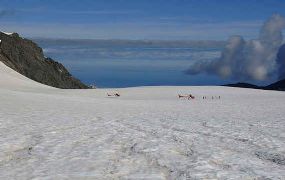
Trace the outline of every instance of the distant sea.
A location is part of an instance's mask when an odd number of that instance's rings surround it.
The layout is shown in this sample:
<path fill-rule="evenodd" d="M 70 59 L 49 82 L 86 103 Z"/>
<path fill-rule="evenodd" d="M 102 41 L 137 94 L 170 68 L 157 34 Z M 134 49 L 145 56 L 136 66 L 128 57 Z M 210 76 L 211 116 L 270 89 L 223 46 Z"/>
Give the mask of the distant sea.
<path fill-rule="evenodd" d="M 223 44 L 222 42 L 184 42 L 144 41 L 103 40 L 66 40 L 44 39 L 34 39 L 43 49 L 45 55 L 54 59 L 65 65 L 72 75 L 89 85 L 94 85 L 100 88 L 106 88 L 127 87 L 140 86 L 183 85 L 220 85 L 230 82 L 208 74 L 193 75 L 189 75 L 184 72 L 190 65 L 193 61 L 197 61 L 207 59 L 214 59 L 220 56 Z"/>

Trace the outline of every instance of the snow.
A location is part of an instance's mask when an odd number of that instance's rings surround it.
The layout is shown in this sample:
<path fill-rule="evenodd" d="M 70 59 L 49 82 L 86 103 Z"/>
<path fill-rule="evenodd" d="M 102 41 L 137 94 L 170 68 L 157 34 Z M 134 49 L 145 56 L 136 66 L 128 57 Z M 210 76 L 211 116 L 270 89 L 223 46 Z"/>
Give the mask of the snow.
<path fill-rule="evenodd" d="M 0 31 L 3 33 L 7 35 L 12 35 L 14 33 L 12 32 L 8 32 Z"/>
<path fill-rule="evenodd" d="M 63 90 L 45 86 L 26 78 L 0 63 L 0 179 L 267 179 L 285 179 L 284 157 L 285 149 L 285 92 L 280 92 L 222 87 L 143 87 L 116 89 Z M 196 100 L 177 99 L 178 94 L 190 93 L 196 96 Z M 119 98 L 107 97 L 105 93 L 118 91 L 121 95 Z M 202 99 L 202 95 L 213 96 L 221 96 L 221 99 Z"/>

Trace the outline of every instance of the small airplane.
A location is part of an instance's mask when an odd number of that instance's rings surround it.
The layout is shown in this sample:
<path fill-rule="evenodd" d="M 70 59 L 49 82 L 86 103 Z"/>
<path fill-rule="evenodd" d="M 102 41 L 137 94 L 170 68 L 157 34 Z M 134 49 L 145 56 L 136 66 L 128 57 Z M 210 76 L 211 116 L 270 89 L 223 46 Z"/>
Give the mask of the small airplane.
<path fill-rule="evenodd" d="M 119 93 L 115 93 L 111 94 L 107 93 L 107 96 L 112 97 L 112 96 L 115 97 L 120 97 L 120 94 Z"/>
<path fill-rule="evenodd" d="M 192 99 L 196 99 L 194 98 L 196 97 L 191 94 L 187 95 L 182 95 L 178 94 L 179 99 L 182 98 L 188 98 L 188 100 Z"/>

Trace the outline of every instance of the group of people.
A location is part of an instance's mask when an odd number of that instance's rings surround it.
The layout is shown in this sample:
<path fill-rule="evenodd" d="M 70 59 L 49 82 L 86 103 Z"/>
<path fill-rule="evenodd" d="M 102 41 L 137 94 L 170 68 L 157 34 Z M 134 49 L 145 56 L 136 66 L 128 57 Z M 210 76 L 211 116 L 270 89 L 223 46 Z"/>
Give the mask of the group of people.
<path fill-rule="evenodd" d="M 221 96 L 210 96 L 210 98 L 208 98 L 209 99 L 221 99 Z M 208 97 L 207 96 L 203 96 L 203 99 L 206 99 L 208 99 L 206 98 Z"/>

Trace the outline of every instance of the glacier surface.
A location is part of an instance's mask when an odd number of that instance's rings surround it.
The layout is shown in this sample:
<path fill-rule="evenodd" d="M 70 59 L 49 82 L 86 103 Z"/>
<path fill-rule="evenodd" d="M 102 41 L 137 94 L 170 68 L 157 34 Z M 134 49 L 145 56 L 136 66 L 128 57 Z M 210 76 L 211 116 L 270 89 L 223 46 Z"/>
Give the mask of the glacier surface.
<path fill-rule="evenodd" d="M 0 62 L 0 179 L 285 179 L 285 92 L 279 92 L 223 87 L 142 87 L 118 89 L 62 90 L 39 84 L 22 76 Z M 177 94 L 191 93 L 196 96 L 196 100 L 178 99 Z M 106 92 L 120 92 L 121 97 L 117 98 L 107 97 Z M 211 98 L 213 96 L 221 96 L 221 99 Z M 207 99 L 201 98 L 208 95 Z"/>

